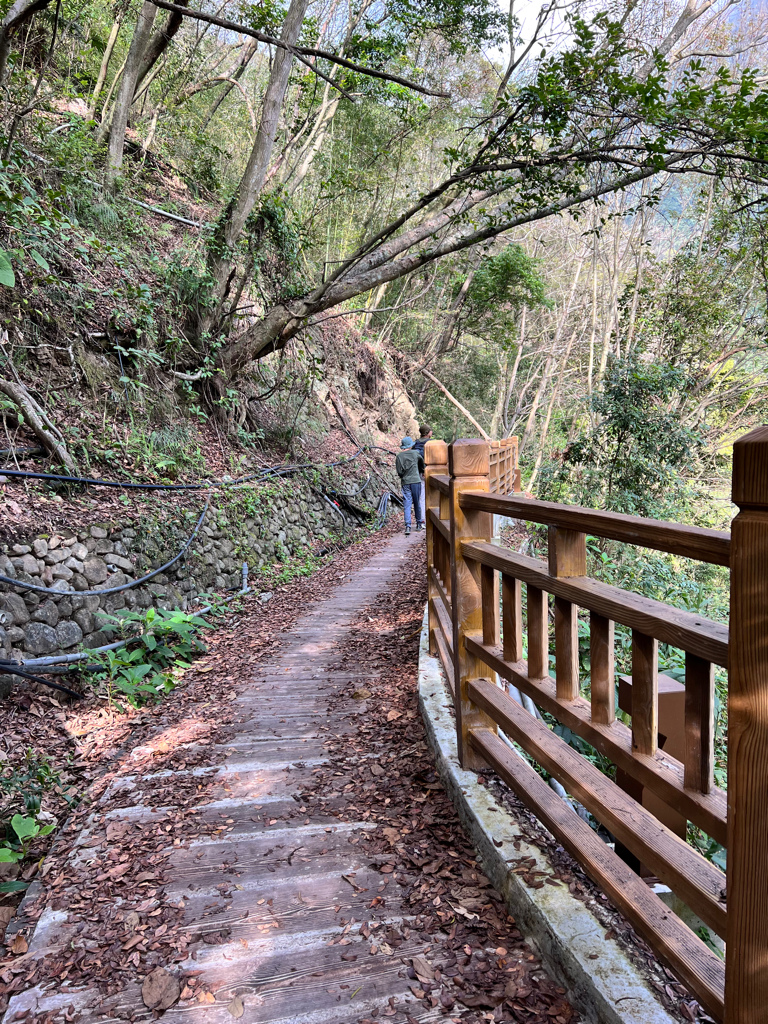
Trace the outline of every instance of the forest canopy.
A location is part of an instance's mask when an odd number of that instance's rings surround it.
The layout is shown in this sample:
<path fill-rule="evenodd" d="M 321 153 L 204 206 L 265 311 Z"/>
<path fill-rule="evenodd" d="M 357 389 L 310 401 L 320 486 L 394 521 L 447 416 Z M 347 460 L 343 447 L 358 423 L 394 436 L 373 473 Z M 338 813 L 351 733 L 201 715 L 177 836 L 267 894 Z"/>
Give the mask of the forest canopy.
<path fill-rule="evenodd" d="M 190 3 L 165 0 L 18 0 L 0 5 L 0 81 L 2 88 L 0 295 L 11 341 L 45 334 L 63 303 L 75 321 L 60 331 L 118 340 L 137 380 L 150 371 L 170 374 L 182 403 L 242 428 L 258 393 L 285 378 L 285 358 L 310 388 L 317 330 L 338 316 L 377 350 L 392 353 L 420 410 L 448 437 L 473 431 L 461 407 L 493 437 L 519 434 L 528 487 L 633 510 L 656 508 L 671 473 L 686 488 L 720 484 L 733 438 L 766 416 L 766 162 L 768 155 L 765 13 L 740 0 L 515 2 L 504 8 L 489 0 L 395 0 Z M 96 311 L 106 293 L 113 302 L 107 325 Z M 631 480 L 620 466 L 630 451 L 637 464 Z"/>

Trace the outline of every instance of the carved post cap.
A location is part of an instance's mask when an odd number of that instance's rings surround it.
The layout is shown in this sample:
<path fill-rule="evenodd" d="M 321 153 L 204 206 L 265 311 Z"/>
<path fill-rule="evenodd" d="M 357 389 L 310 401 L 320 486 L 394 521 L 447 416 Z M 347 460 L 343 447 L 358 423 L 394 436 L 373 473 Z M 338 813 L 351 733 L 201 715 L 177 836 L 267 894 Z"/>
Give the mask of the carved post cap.
<path fill-rule="evenodd" d="M 424 447 L 424 461 L 426 466 L 439 465 L 444 465 L 448 463 L 448 446 L 446 442 L 441 440 L 429 440 Z"/>
<path fill-rule="evenodd" d="M 488 442 L 478 439 L 458 439 L 449 448 L 449 469 L 451 477 L 480 476 L 488 476 L 490 472 L 490 446 Z"/>
<path fill-rule="evenodd" d="M 762 507 L 768 509 L 768 424 L 753 430 L 735 442 L 733 449 L 732 501 L 740 507 Z"/>

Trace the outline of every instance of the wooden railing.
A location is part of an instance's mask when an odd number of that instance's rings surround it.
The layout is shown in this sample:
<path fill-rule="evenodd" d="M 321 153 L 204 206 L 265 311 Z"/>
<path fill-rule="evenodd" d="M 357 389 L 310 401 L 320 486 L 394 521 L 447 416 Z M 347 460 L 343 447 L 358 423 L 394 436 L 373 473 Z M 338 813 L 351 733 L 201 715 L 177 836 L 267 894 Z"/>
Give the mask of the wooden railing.
<path fill-rule="evenodd" d="M 509 438 L 490 442 L 489 460 L 490 480 L 490 489 L 492 493 L 505 495 L 520 491 L 520 472 L 518 462 L 518 440 L 517 435 Z"/>
<path fill-rule="evenodd" d="M 578 861 L 710 1013 L 727 1024 L 760 1024 L 768 1013 L 768 426 L 752 432 L 734 445 L 733 500 L 741 510 L 728 533 L 544 502 L 492 491 L 490 445 L 481 441 L 429 442 L 425 449 L 430 647 L 442 663 L 453 694 L 460 762 L 467 769 L 493 768 Z M 587 577 L 586 534 L 630 543 L 731 568 L 730 643 L 728 626 Z M 610 760 L 640 793 L 645 788 L 728 849 L 728 878 L 643 806 L 514 699 L 503 684 L 510 684 Z M 616 842 L 669 887 L 718 935 L 727 940 L 726 964 L 662 902 L 641 877 L 589 827 L 499 735 L 501 729 L 615 836 Z M 658 748 L 658 643 L 685 651 L 685 755 L 681 762 Z M 548 526 L 548 561 L 524 556 L 491 542 L 492 513 Z M 728 795 L 714 785 L 714 666 L 729 668 Z M 614 623 L 632 630 L 631 728 L 615 717 Z M 577 610 L 589 612 L 590 654 L 589 700 L 580 693 Z M 553 620 L 554 676 L 550 674 L 550 624 Z"/>

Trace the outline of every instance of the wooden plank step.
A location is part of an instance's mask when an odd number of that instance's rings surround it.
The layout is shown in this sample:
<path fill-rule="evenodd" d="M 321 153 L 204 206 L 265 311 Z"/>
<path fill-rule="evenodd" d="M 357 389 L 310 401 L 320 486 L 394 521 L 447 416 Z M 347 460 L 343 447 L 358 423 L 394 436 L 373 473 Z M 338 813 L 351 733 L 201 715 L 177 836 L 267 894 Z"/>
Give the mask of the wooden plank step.
<path fill-rule="evenodd" d="M 222 981 L 213 1004 L 178 1004 L 170 1011 L 173 1022 L 200 1021 L 231 1024 L 232 1017 L 226 1007 L 236 993 L 243 999 L 249 1024 L 348 1024 L 389 1007 L 391 999 L 409 1013 L 422 1008 L 409 989 L 406 959 L 424 953 L 424 941 L 405 944 L 394 956 L 370 955 L 368 943 L 354 942 L 344 946 L 327 946 L 321 941 L 302 948 L 282 949 L 273 957 L 248 957 L 247 952 L 217 967 L 212 963 L 206 963 L 205 980 L 215 983 Z M 129 1009 L 136 1020 L 152 1020 L 151 1011 L 136 1011 L 141 1004 L 137 991 L 126 990 L 104 1019 L 105 1024 L 122 1020 Z M 341 958 L 356 956 L 356 960 Z"/>

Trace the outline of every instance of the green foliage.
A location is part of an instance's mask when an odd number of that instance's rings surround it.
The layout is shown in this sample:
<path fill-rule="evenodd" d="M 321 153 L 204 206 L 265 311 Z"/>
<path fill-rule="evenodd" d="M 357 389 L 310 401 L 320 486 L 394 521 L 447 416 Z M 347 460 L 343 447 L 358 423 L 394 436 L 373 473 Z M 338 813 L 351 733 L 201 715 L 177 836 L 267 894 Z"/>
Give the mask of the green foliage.
<path fill-rule="evenodd" d="M 480 323 L 494 328 L 510 326 L 523 306 L 549 305 L 547 298 L 546 285 L 538 270 L 540 261 L 530 258 L 518 244 L 509 244 L 498 253 L 483 260 L 475 272 L 467 293 L 467 305 L 470 319 L 475 333 Z"/>
<path fill-rule="evenodd" d="M 498 373 L 498 365 L 494 354 L 488 346 L 466 342 L 456 347 L 450 359 L 446 359 L 437 364 L 434 371 L 437 376 L 474 416 L 480 419 L 484 418 L 488 394 L 494 386 Z M 431 425 L 435 437 L 451 441 L 459 437 L 476 436 L 476 429 L 458 411 L 453 405 L 444 401 L 440 393 L 431 388 L 427 393 L 423 406 L 419 411 L 419 417 Z"/>
<path fill-rule="evenodd" d="M 258 577 L 264 584 L 275 587 L 291 582 L 296 579 L 313 575 L 325 561 L 309 551 L 292 556 L 283 546 L 282 552 L 277 554 L 281 560 L 264 566 L 258 571 Z"/>
<path fill-rule="evenodd" d="M 38 754 L 30 747 L 25 751 L 22 765 L 4 767 L 0 776 L 0 792 L 3 806 L 2 813 L 4 838 L 0 843 L 0 863 L 17 863 L 24 859 L 35 839 L 49 835 L 56 827 L 56 822 L 51 815 L 41 815 L 46 821 L 38 820 L 45 793 L 54 790 L 71 803 L 74 798 L 73 794 L 65 789 L 62 775 L 43 754 Z M 0 893 L 23 891 L 28 887 L 26 882 L 12 880 L 0 884 Z"/>
<path fill-rule="evenodd" d="M 204 652 L 206 648 L 199 638 L 202 631 L 210 626 L 202 617 L 177 610 L 166 610 L 153 607 L 142 611 L 124 610 L 114 615 L 103 616 L 113 629 L 118 629 L 130 635 L 131 650 L 127 645 L 116 650 L 103 652 L 99 657 L 103 667 L 95 676 L 95 680 L 105 693 L 109 702 L 123 711 L 118 700 L 125 699 L 133 708 L 155 702 L 174 688 L 173 670 L 189 666 L 194 655 Z M 140 631 L 135 633 L 137 625 Z"/>
<path fill-rule="evenodd" d="M 242 14 L 242 23 L 255 30 L 264 32 L 268 34 L 279 35 L 280 29 L 287 12 L 287 6 L 279 0 L 259 0 L 259 2 L 243 4 L 241 8 Z"/>
<path fill-rule="evenodd" d="M 0 285 L 10 288 L 15 287 L 15 276 L 11 262 L 8 256 L 4 251 L 0 250 Z"/>
<path fill-rule="evenodd" d="M 274 301 L 283 301 L 304 294 L 309 283 L 304 277 L 302 265 L 302 255 L 306 234 L 302 227 L 290 198 L 282 191 L 276 190 L 262 195 L 258 206 L 249 217 L 246 227 L 246 243 L 261 285 L 267 290 Z"/>
<path fill-rule="evenodd" d="M 674 517 L 674 511 L 690 502 L 686 477 L 694 474 L 702 452 L 702 438 L 680 423 L 675 406 L 691 385 L 687 376 L 679 369 L 632 358 L 624 360 L 613 360 L 608 367 L 601 389 L 594 396 L 591 407 L 598 421 L 570 445 L 564 454 L 561 467 L 551 466 L 549 474 L 542 474 L 542 490 L 558 500 L 571 500 L 578 504 L 594 504 L 614 511 L 658 518 Z"/>

